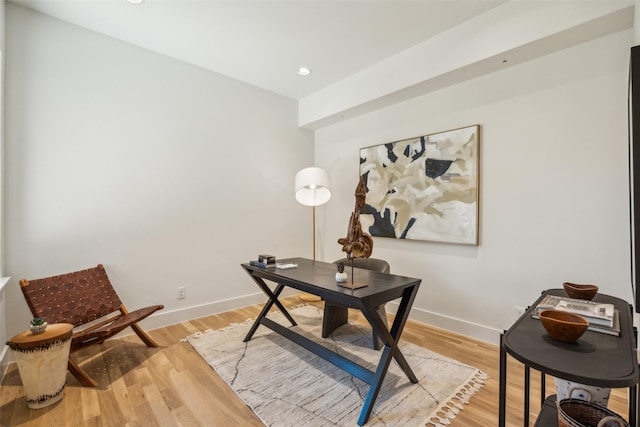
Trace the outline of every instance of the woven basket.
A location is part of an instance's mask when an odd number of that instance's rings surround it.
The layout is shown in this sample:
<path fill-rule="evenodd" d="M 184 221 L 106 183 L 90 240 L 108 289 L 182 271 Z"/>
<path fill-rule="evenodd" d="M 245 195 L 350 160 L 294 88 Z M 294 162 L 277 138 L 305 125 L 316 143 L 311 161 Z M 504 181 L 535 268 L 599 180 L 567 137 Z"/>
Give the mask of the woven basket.
<path fill-rule="evenodd" d="M 628 423 L 617 414 L 603 407 L 587 401 L 576 399 L 563 399 L 558 402 L 558 427 L 630 427 Z"/>

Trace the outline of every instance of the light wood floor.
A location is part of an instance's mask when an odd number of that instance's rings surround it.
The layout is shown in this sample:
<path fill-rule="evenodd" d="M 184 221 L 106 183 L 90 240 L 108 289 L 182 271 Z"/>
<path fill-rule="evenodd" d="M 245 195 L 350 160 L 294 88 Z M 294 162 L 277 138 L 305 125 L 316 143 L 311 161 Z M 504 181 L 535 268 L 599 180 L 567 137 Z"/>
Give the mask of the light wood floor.
<path fill-rule="evenodd" d="M 195 332 L 219 328 L 257 316 L 261 307 L 253 306 L 150 331 L 162 348 L 146 348 L 134 335 L 108 341 L 101 346 L 93 346 L 75 354 L 74 358 L 101 384 L 100 388 L 84 388 L 68 373 L 66 395 L 60 402 L 44 409 L 30 410 L 25 403 L 21 381 L 15 364 L 11 365 L 0 387 L 0 426 L 99 426 L 103 427 L 146 426 L 262 426 L 261 422 L 230 389 L 188 343 L 180 340 Z M 403 334 L 403 339 L 481 369 L 491 377 L 450 425 L 453 427 L 498 426 L 499 356 L 498 347 L 409 320 Z M 507 425 L 521 427 L 523 423 L 523 368 L 516 360 L 509 358 L 508 368 L 507 413 Z M 613 390 L 609 406 L 611 410 L 627 417 L 627 389 Z M 531 426 L 540 407 L 539 375 L 532 370 Z M 283 300 L 286 306 L 293 307 L 301 304 L 297 296 Z M 547 376 L 547 394 L 553 394 L 553 380 Z M 358 319 L 358 313 L 352 312 L 354 319 Z M 354 413 L 354 427 L 358 415 Z"/>

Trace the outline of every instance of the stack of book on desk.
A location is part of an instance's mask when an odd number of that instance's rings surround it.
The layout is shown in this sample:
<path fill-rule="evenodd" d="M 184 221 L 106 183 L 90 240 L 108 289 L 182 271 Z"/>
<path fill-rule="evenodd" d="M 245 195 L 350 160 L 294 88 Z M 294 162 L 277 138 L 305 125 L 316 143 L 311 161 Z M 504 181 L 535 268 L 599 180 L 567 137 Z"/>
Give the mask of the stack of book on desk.
<path fill-rule="evenodd" d="M 543 310 L 558 310 L 568 312 L 579 315 L 586 319 L 589 323 L 588 330 L 594 331 L 616 336 L 620 336 L 619 314 L 618 310 L 614 309 L 613 304 L 600 303 L 587 300 L 551 295 L 546 295 L 537 306 L 533 314 L 533 318 L 539 318 L 538 313 Z"/>
<path fill-rule="evenodd" d="M 250 265 L 259 267 L 264 268 L 271 268 L 276 266 L 276 258 L 275 256 L 263 254 L 258 256 L 258 260 L 254 260 L 250 261 Z"/>

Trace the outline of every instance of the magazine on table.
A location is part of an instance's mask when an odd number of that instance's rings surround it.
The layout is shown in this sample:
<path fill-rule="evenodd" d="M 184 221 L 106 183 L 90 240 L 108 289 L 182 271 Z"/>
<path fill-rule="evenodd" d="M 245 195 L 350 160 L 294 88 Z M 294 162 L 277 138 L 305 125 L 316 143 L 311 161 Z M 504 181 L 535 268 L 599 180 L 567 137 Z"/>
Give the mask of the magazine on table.
<path fill-rule="evenodd" d="M 590 324 L 603 326 L 609 328 L 614 327 L 614 318 L 615 310 L 613 304 L 605 303 L 600 303 L 587 300 L 576 299 L 567 297 L 552 295 L 546 295 L 538 305 L 535 310 L 536 314 L 543 310 L 559 310 L 579 315 L 588 320 Z"/>
<path fill-rule="evenodd" d="M 607 334 L 615 336 L 620 336 L 620 330 L 619 311 L 614 309 L 614 315 L 613 326 L 609 327 L 593 324 L 590 323 L 588 330 Z"/>

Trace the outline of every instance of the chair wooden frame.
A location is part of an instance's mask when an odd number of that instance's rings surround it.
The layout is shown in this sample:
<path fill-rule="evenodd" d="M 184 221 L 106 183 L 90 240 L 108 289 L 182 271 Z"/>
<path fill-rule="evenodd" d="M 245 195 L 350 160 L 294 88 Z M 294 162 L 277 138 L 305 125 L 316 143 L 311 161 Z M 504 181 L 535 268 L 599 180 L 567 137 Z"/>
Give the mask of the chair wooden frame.
<path fill-rule="evenodd" d="M 56 276 L 33 280 L 21 279 L 20 286 L 26 301 L 34 317 L 44 317 L 48 323 L 71 323 L 75 328 L 71 344 L 71 354 L 92 344 L 100 344 L 130 326 L 139 338 L 149 347 L 158 347 L 158 345 L 137 323 L 157 311 L 163 309 L 164 305 L 154 305 L 129 312 L 125 307 L 115 291 L 102 264 L 96 267 Z M 92 378 L 69 355 L 68 369 L 83 386 L 97 387 L 98 383 Z"/>

